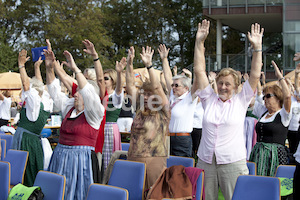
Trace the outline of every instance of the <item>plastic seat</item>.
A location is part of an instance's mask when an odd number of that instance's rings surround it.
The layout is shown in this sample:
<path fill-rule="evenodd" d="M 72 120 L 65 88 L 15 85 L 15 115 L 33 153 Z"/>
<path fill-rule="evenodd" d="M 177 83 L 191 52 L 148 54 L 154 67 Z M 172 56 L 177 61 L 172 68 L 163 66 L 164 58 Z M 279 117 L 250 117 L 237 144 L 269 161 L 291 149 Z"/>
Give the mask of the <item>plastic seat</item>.
<path fill-rule="evenodd" d="M 126 189 L 118 187 L 100 184 L 94 183 L 89 186 L 89 188 L 86 200 L 96 200 L 94 199 L 101 200 L 128 200 L 128 192 Z"/>
<path fill-rule="evenodd" d="M 185 167 L 194 167 L 195 163 L 195 160 L 192 158 L 188 157 L 174 156 L 170 156 L 167 160 L 167 167 L 170 167 L 176 165 L 183 165 Z"/>
<path fill-rule="evenodd" d="M 3 160 L 6 156 L 6 140 L 2 139 L 1 140 L 1 160 Z"/>
<path fill-rule="evenodd" d="M 111 175 L 109 179 L 108 184 L 109 185 L 115 186 L 127 189 L 129 194 L 129 200 L 139 200 L 143 199 L 146 173 L 146 164 L 141 162 L 130 161 L 126 160 L 116 160 L 113 167 Z"/>
<path fill-rule="evenodd" d="M 7 200 L 8 194 L 9 194 L 10 184 L 10 162 L 0 161 L 0 200 Z"/>
<path fill-rule="evenodd" d="M 280 194 L 280 181 L 278 178 L 274 177 L 255 176 L 247 175 L 242 175 L 238 177 L 234 191 L 233 195 L 232 200 L 254 200 L 252 199 L 259 200 L 279 200 L 281 199 Z"/>
<path fill-rule="evenodd" d="M 275 177 L 289 178 L 293 178 L 294 176 L 294 174 L 296 167 L 295 165 L 279 165 L 276 170 L 275 175 Z"/>
<path fill-rule="evenodd" d="M 256 175 L 257 174 L 256 167 L 256 163 L 254 162 L 247 161 L 247 166 L 249 170 L 249 175 Z"/>
<path fill-rule="evenodd" d="M 1 134 L 0 133 L 0 138 L 6 140 L 6 152 L 10 149 L 11 149 L 12 144 L 13 140 L 13 135 Z"/>
<path fill-rule="evenodd" d="M 64 198 L 65 188 L 66 180 L 65 176 L 55 173 L 47 171 L 41 171 L 43 170 L 39 171 L 36 177 L 34 182 L 34 186 L 40 186 L 42 191 L 44 195 L 44 199 L 42 200 L 63 200 Z"/>
<path fill-rule="evenodd" d="M 49 128 L 44 128 L 41 133 L 42 137 L 47 137 L 51 136 L 52 132 L 53 131 Z"/>
<path fill-rule="evenodd" d="M 130 143 L 121 143 L 122 149 L 124 151 L 128 151 L 129 149 Z"/>
<path fill-rule="evenodd" d="M 22 183 L 23 185 L 24 176 L 27 164 L 28 156 L 29 155 L 28 151 L 17 150 L 13 150 L 11 149 L 7 151 L 7 155 L 6 156 L 3 160 L 10 163 L 11 167 L 11 180 L 10 185 L 14 186 L 15 185 L 19 183 Z"/>

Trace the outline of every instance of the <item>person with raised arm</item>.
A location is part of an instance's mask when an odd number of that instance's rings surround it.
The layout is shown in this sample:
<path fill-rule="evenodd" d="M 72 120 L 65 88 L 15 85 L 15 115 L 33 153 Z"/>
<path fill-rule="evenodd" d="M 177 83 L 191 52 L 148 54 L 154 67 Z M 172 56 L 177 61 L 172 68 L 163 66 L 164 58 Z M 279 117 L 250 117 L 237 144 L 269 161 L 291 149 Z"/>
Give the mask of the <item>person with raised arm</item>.
<path fill-rule="evenodd" d="M 169 100 L 170 104 L 171 116 L 169 127 L 170 143 L 170 155 L 189 157 L 192 157 L 192 138 L 191 133 L 193 130 L 193 126 L 194 112 L 196 108 L 197 103 L 197 99 L 192 96 L 196 90 L 195 86 L 198 80 L 197 78 L 194 78 L 193 86 L 191 86 L 191 78 L 189 78 L 184 75 L 179 75 L 172 77 L 172 73 L 167 59 L 169 51 L 164 44 L 160 44 L 158 51 L 162 61 L 163 71 L 165 78 L 166 84 L 169 94 Z M 185 112 L 187 110 L 190 112 Z"/>
<path fill-rule="evenodd" d="M 54 151 L 49 166 L 49 171 L 64 175 L 66 178 L 66 187 L 64 199 L 69 200 L 81 200 L 85 198 L 87 194 L 89 185 L 93 183 L 92 156 L 93 155 L 97 137 L 99 132 L 99 128 L 104 114 L 104 109 L 99 97 L 99 88 L 95 82 L 86 80 L 82 72 L 77 66 L 71 54 L 67 50 L 63 53 L 67 60 L 62 63 L 75 73 L 76 82 L 66 74 L 59 62 L 55 60 L 54 53 L 50 50 L 45 51 L 45 57 L 47 84 L 49 92 L 57 107 L 61 110 L 63 119 L 60 130 L 59 142 Z M 55 78 L 54 69 L 56 73 L 72 95 L 72 98 L 67 97 L 61 90 L 58 79 Z"/>
<path fill-rule="evenodd" d="M 43 159 L 44 159 L 43 151 L 41 141 L 41 132 L 45 125 L 50 114 L 49 112 L 45 110 L 44 105 L 42 101 L 43 87 L 43 83 L 37 79 L 29 79 L 25 68 L 25 64 L 29 59 L 31 57 L 27 57 L 27 51 L 23 49 L 19 54 L 18 60 L 20 75 L 23 87 L 21 99 L 22 99 L 23 105 L 22 109 L 20 112 L 20 120 L 16 131 L 13 140 L 12 149 L 23 150 L 28 151 L 29 155 L 24 179 L 24 185 L 28 186 L 32 186 L 34 182 L 37 172 L 44 169 Z"/>
<path fill-rule="evenodd" d="M 200 89 L 195 93 L 200 97 L 204 110 L 202 136 L 197 155 L 198 159 L 197 167 L 205 170 L 204 186 L 205 184 L 205 199 L 212 200 L 218 199 L 218 189 L 220 188 L 226 200 L 231 200 L 236 182 L 239 175 L 245 174 L 249 173 L 246 163 L 246 149 L 244 139 L 244 122 L 247 110 L 252 98 L 255 94 L 257 83 L 260 77 L 262 58 L 262 43 L 263 29 L 261 29 L 259 24 L 252 24 L 251 29 L 251 33 L 248 32 L 248 38 L 254 49 L 251 66 L 250 76 L 238 94 L 238 88 L 240 83 L 239 74 L 231 68 L 225 68 L 220 71 L 216 78 L 216 82 L 218 94 L 215 93 L 208 80 L 206 72 L 205 57 L 205 50 L 204 43 L 209 33 L 210 22 L 204 19 L 198 26 L 195 43 L 194 60 L 194 71 L 195 77 L 199 80 L 196 88 Z"/>
<path fill-rule="evenodd" d="M 134 53 L 134 49 L 132 46 L 128 51 L 126 77 L 126 88 L 128 93 L 132 98 L 131 100 L 137 102 L 137 108 L 135 117 L 132 124 L 130 145 L 128 153 L 128 160 L 138 161 L 146 163 L 146 176 L 145 189 L 148 190 L 155 182 L 166 167 L 166 161 L 168 154 L 168 145 L 166 144 L 168 132 L 168 127 L 170 118 L 169 103 L 166 95 L 160 83 L 159 78 L 155 73 L 152 64 L 152 59 L 154 51 L 148 45 L 145 49 L 144 46 L 140 55 L 144 65 L 148 70 L 150 81 L 144 82 L 139 92 L 134 83 L 133 65 Z"/>

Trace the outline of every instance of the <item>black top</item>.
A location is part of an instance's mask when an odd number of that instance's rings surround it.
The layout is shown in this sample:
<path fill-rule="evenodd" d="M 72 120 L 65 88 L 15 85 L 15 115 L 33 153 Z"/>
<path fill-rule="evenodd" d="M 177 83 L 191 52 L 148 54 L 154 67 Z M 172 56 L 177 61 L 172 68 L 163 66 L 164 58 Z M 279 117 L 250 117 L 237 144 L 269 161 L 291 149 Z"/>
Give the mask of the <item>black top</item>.
<path fill-rule="evenodd" d="M 281 116 L 280 113 L 277 113 L 277 114 L 275 117 L 274 121 L 270 122 L 260 122 L 260 121 L 256 124 L 257 142 L 274 143 L 280 144 L 284 146 L 285 146 L 285 139 L 286 141 L 288 131 L 288 127 L 286 127 L 282 124 L 281 120 Z"/>
<path fill-rule="evenodd" d="M 119 119 L 120 117 L 125 118 L 133 118 L 133 115 L 131 107 L 131 101 L 127 98 L 125 98 L 122 106 L 121 111 L 119 115 Z"/>

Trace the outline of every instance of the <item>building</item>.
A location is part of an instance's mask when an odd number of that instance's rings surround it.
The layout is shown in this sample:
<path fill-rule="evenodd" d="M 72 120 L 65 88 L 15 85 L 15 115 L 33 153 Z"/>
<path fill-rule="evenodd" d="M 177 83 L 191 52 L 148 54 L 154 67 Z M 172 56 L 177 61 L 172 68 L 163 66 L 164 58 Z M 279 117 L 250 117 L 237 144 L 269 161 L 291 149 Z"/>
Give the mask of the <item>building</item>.
<path fill-rule="evenodd" d="M 282 67 L 285 73 L 293 70 L 296 65 L 292 60 L 295 52 L 300 52 L 300 0 L 202 0 L 203 6 L 203 15 L 215 20 L 217 21 L 216 55 L 207 55 L 207 62 L 209 70 L 217 71 L 224 67 L 232 67 L 243 72 L 249 72 L 250 68 L 251 54 L 246 34 L 250 29 L 251 25 L 256 22 L 260 24 L 268 33 L 281 33 L 283 40 L 268 47 L 263 46 L 263 60 L 264 64 L 263 69 L 267 75 L 268 80 L 274 78 L 270 72 L 273 71 L 271 65 L 271 60 L 275 60 L 278 65 Z M 222 26 L 228 26 L 237 30 L 245 34 L 245 49 L 244 51 L 234 55 L 222 55 Z M 273 54 L 271 50 L 281 48 L 280 53 Z"/>

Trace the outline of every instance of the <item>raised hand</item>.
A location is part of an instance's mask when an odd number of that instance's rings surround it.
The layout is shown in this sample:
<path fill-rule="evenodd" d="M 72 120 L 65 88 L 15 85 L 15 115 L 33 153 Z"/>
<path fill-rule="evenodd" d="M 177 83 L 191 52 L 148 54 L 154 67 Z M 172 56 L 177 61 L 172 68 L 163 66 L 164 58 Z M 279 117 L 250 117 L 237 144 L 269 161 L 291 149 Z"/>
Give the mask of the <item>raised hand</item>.
<path fill-rule="evenodd" d="M 212 71 L 210 71 L 208 76 L 209 82 L 210 82 L 214 81 L 216 77 L 216 73 Z"/>
<path fill-rule="evenodd" d="M 141 58 L 143 62 L 146 67 L 150 67 L 152 64 L 152 59 L 154 52 L 155 51 L 150 49 L 152 48 L 148 46 L 147 45 L 146 50 L 143 46 L 142 49 L 142 53 L 140 53 Z"/>
<path fill-rule="evenodd" d="M 184 75 L 188 77 L 188 78 L 192 78 L 192 74 L 189 70 L 184 68 L 182 71 L 183 71 Z"/>
<path fill-rule="evenodd" d="M 55 60 L 55 56 L 53 52 L 51 51 L 53 50 L 44 50 L 45 60 L 46 69 L 47 68 L 53 68 L 53 63 Z"/>
<path fill-rule="evenodd" d="M 280 69 L 278 68 L 277 64 L 273 61 L 271 62 L 274 68 L 275 72 L 275 76 L 279 79 L 281 79 L 283 76 L 283 74 L 282 74 Z"/>
<path fill-rule="evenodd" d="M 39 59 L 35 62 L 34 66 L 36 67 L 40 67 L 41 63 L 42 64 L 43 61 L 40 56 Z"/>
<path fill-rule="evenodd" d="M 19 52 L 18 60 L 19 68 L 20 66 L 25 67 L 25 63 L 30 59 L 29 55 L 27 58 L 27 51 L 24 49 Z"/>
<path fill-rule="evenodd" d="M 66 58 L 67 61 L 63 61 L 63 64 L 67 66 L 69 68 L 70 68 L 74 73 L 76 69 L 78 69 L 76 64 L 71 53 L 69 51 L 65 50 L 63 53 Z"/>
<path fill-rule="evenodd" d="M 246 82 L 249 78 L 249 77 L 248 73 L 244 73 L 243 77 Z"/>
<path fill-rule="evenodd" d="M 250 42 L 253 47 L 254 50 L 263 50 L 261 49 L 262 47 L 262 40 L 264 29 L 265 28 L 260 28 L 260 25 L 257 23 L 251 25 L 251 32 L 252 33 L 248 32 L 248 38 Z"/>
<path fill-rule="evenodd" d="M 204 42 L 207 37 L 209 33 L 210 21 L 209 21 L 205 19 L 201 21 L 203 22 L 198 24 L 198 28 L 196 36 L 196 43 L 203 42 Z"/>
<path fill-rule="evenodd" d="M 51 44 L 49 39 L 46 39 L 47 49 L 48 50 L 52 51 L 52 49 Z"/>
<path fill-rule="evenodd" d="M 294 55 L 293 61 L 300 61 L 300 52 L 298 52 L 295 54 Z"/>
<path fill-rule="evenodd" d="M 158 50 L 158 51 L 160 55 L 161 60 L 163 60 L 163 59 L 168 57 L 168 55 L 170 48 L 166 48 L 165 44 L 160 44 Z"/>
<path fill-rule="evenodd" d="M 173 73 L 175 77 L 177 74 L 177 67 L 176 64 L 173 68 Z"/>
<path fill-rule="evenodd" d="M 126 59 L 124 56 L 120 61 L 121 62 L 116 61 L 116 65 L 115 68 L 117 72 L 121 73 L 124 69 L 126 65 L 127 64 Z"/>
<path fill-rule="evenodd" d="M 135 51 L 133 46 L 131 46 L 129 50 L 128 48 L 127 64 L 132 65 L 133 65 L 133 60 L 135 56 Z"/>
<path fill-rule="evenodd" d="M 85 46 L 86 49 L 83 49 L 84 52 L 88 54 L 93 56 L 97 56 L 97 52 L 96 51 L 93 43 L 86 39 L 83 41 L 82 42 Z"/>

